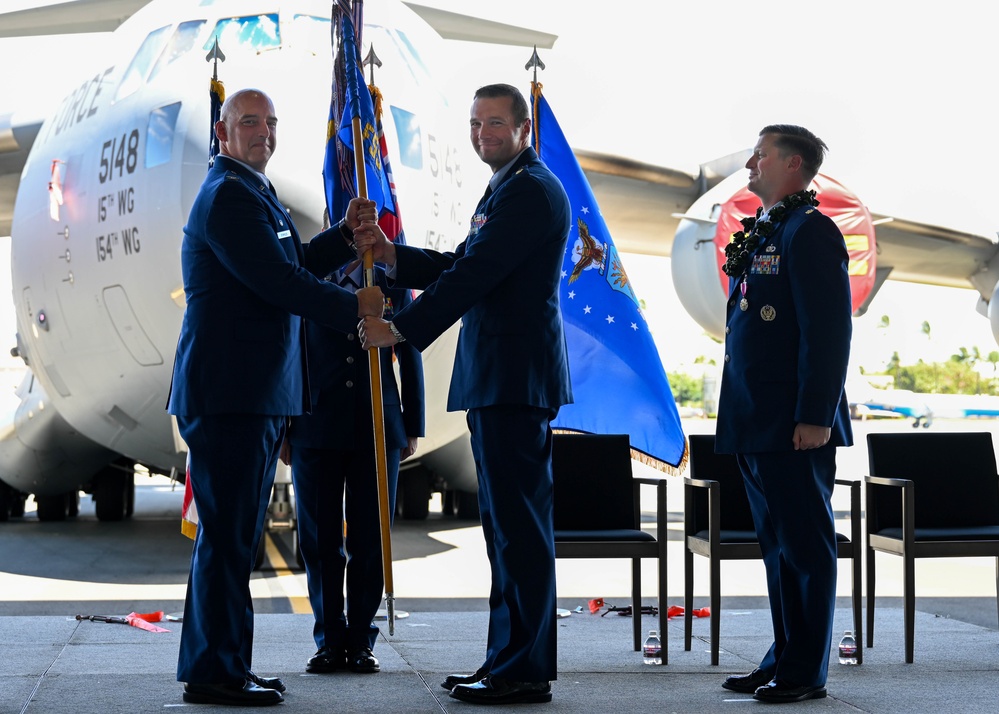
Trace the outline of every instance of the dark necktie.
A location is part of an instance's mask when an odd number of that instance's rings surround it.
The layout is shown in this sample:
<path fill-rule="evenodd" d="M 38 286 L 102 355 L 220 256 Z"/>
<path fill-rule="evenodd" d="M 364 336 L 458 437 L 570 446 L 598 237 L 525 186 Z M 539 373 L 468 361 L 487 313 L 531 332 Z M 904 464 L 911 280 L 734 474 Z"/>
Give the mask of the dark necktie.
<path fill-rule="evenodd" d="M 348 290 L 355 291 L 358 286 L 353 280 L 350 275 L 343 275 L 339 281 L 339 285 L 344 288 Z"/>

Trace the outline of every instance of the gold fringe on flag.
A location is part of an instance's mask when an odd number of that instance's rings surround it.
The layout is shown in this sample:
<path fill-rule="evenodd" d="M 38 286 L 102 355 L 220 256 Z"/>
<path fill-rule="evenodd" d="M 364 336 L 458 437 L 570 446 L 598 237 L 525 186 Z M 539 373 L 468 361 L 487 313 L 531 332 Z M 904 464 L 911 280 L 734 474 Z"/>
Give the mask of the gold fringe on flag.
<path fill-rule="evenodd" d="M 686 436 L 684 436 L 684 450 L 679 464 L 675 466 L 633 448 L 631 450 L 631 457 L 632 459 L 657 470 L 670 476 L 679 476 L 687 469 L 689 458 L 689 443 Z M 553 428 L 553 433 L 562 434 L 585 434 L 590 433 L 579 430 L 560 428 Z"/>

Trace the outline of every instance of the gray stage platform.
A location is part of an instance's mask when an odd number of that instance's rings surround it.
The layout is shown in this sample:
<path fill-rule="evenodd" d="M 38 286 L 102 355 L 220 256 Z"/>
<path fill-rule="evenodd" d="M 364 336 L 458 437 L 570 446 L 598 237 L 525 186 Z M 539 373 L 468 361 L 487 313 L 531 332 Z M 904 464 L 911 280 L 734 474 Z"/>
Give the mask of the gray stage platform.
<path fill-rule="evenodd" d="M 711 667 L 707 644 L 708 620 L 695 620 L 694 649 L 683 652 L 682 618 L 671 620 L 668 636 L 669 664 L 661 667 L 643 666 L 640 654 L 631 650 L 631 618 L 575 613 L 558 621 L 560 678 L 553 684 L 554 702 L 503 708 L 508 711 L 563 712 L 742 712 L 772 707 L 726 691 L 719 686 L 727 674 L 750 671 L 771 641 L 767 612 L 759 610 L 722 610 L 721 666 Z M 68 617 L 0 617 L 0 712 L 51 714 L 162 712 L 181 707 L 194 711 L 234 711 L 232 707 L 185 705 L 174 673 L 181 624 L 162 623 L 173 631 L 156 635 L 126 625 L 76 621 Z M 394 636 L 388 637 L 385 623 L 375 653 L 383 665 L 380 675 L 307 675 L 303 663 L 313 652 L 310 615 L 257 615 L 254 669 L 264 676 L 283 676 L 289 690 L 277 711 L 318 712 L 467 712 L 482 708 L 450 699 L 439 684 L 444 674 L 474 669 L 482 660 L 487 618 L 486 613 L 411 612 L 408 618 L 397 621 Z M 827 699 L 780 707 L 780 711 L 900 713 L 929 712 L 999 712 L 999 632 L 917 612 L 914 665 L 903 664 L 902 613 L 896 609 L 878 610 L 876 647 L 866 650 L 862 666 L 830 665 Z M 837 610 L 837 632 L 850 628 L 849 610 Z M 646 630 L 656 627 L 654 617 L 644 616 Z"/>

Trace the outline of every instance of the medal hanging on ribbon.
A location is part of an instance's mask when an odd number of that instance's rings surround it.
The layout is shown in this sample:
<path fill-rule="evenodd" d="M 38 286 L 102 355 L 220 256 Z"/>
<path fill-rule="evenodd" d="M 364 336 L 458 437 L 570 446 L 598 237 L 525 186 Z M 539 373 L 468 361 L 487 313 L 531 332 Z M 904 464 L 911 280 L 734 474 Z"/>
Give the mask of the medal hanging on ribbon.
<path fill-rule="evenodd" d="M 749 303 L 746 297 L 747 290 L 747 286 L 745 276 L 740 284 L 740 289 L 742 297 L 739 303 L 739 306 L 742 311 L 747 311 L 749 307 Z"/>

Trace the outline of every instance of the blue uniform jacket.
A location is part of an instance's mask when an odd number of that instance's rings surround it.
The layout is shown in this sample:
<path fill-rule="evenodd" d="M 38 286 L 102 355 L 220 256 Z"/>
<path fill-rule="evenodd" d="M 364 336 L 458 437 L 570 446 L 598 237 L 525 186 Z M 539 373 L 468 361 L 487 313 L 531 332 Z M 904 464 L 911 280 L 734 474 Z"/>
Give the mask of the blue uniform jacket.
<path fill-rule="evenodd" d="M 395 315 L 394 323 L 404 337 L 422 351 L 456 321 L 462 320 L 446 408 L 451 412 L 501 404 L 515 404 L 554 409 L 572 401 L 568 362 L 559 303 L 560 273 L 570 226 L 570 209 L 563 186 L 530 147 L 523 151 L 495 191 L 478 206 L 465 241 L 451 254 L 402 246 L 397 247 L 396 280 L 402 285 L 425 290 L 412 304 Z"/>
<path fill-rule="evenodd" d="M 833 221 L 812 207 L 801 206 L 784 218 L 772 235 L 756 249 L 746 280 L 747 311 L 739 308 L 743 295 L 737 278 L 730 279 L 723 374 L 718 411 L 716 450 L 721 453 L 755 453 L 793 450 L 792 435 L 797 422 L 832 427 L 830 446 L 850 446 L 853 442 L 845 387 L 852 327 L 851 295 L 848 272 L 848 254 L 843 237 Z"/>
<path fill-rule="evenodd" d="M 343 262 L 347 248 L 336 226 L 318 236 L 304 249 L 289 215 L 258 174 L 221 154 L 209 172 L 192 207 L 182 246 L 182 269 L 187 305 L 177 347 L 168 410 L 179 415 L 232 414 L 298 415 L 309 409 L 308 377 L 301 315 L 342 331 L 354 331 L 357 321 L 357 298 L 337 285 L 321 281 L 308 271 L 325 275 Z"/>
<path fill-rule="evenodd" d="M 308 353 L 312 394 L 312 413 L 292 420 L 288 438 L 292 446 L 343 450 L 373 448 L 372 414 L 368 352 L 362 349 L 356 332 L 342 333 L 307 320 Z M 379 351 L 380 355 L 386 449 L 403 449 L 407 444 L 407 437 L 424 437 L 425 421 L 424 381 L 421 353 L 407 341 Z M 376 269 L 376 282 L 392 305 L 383 316 L 391 321 L 395 312 L 412 302 L 409 289 L 387 288 L 383 270 Z M 393 351 L 398 361 L 402 389 L 400 394 L 393 366 Z"/>

